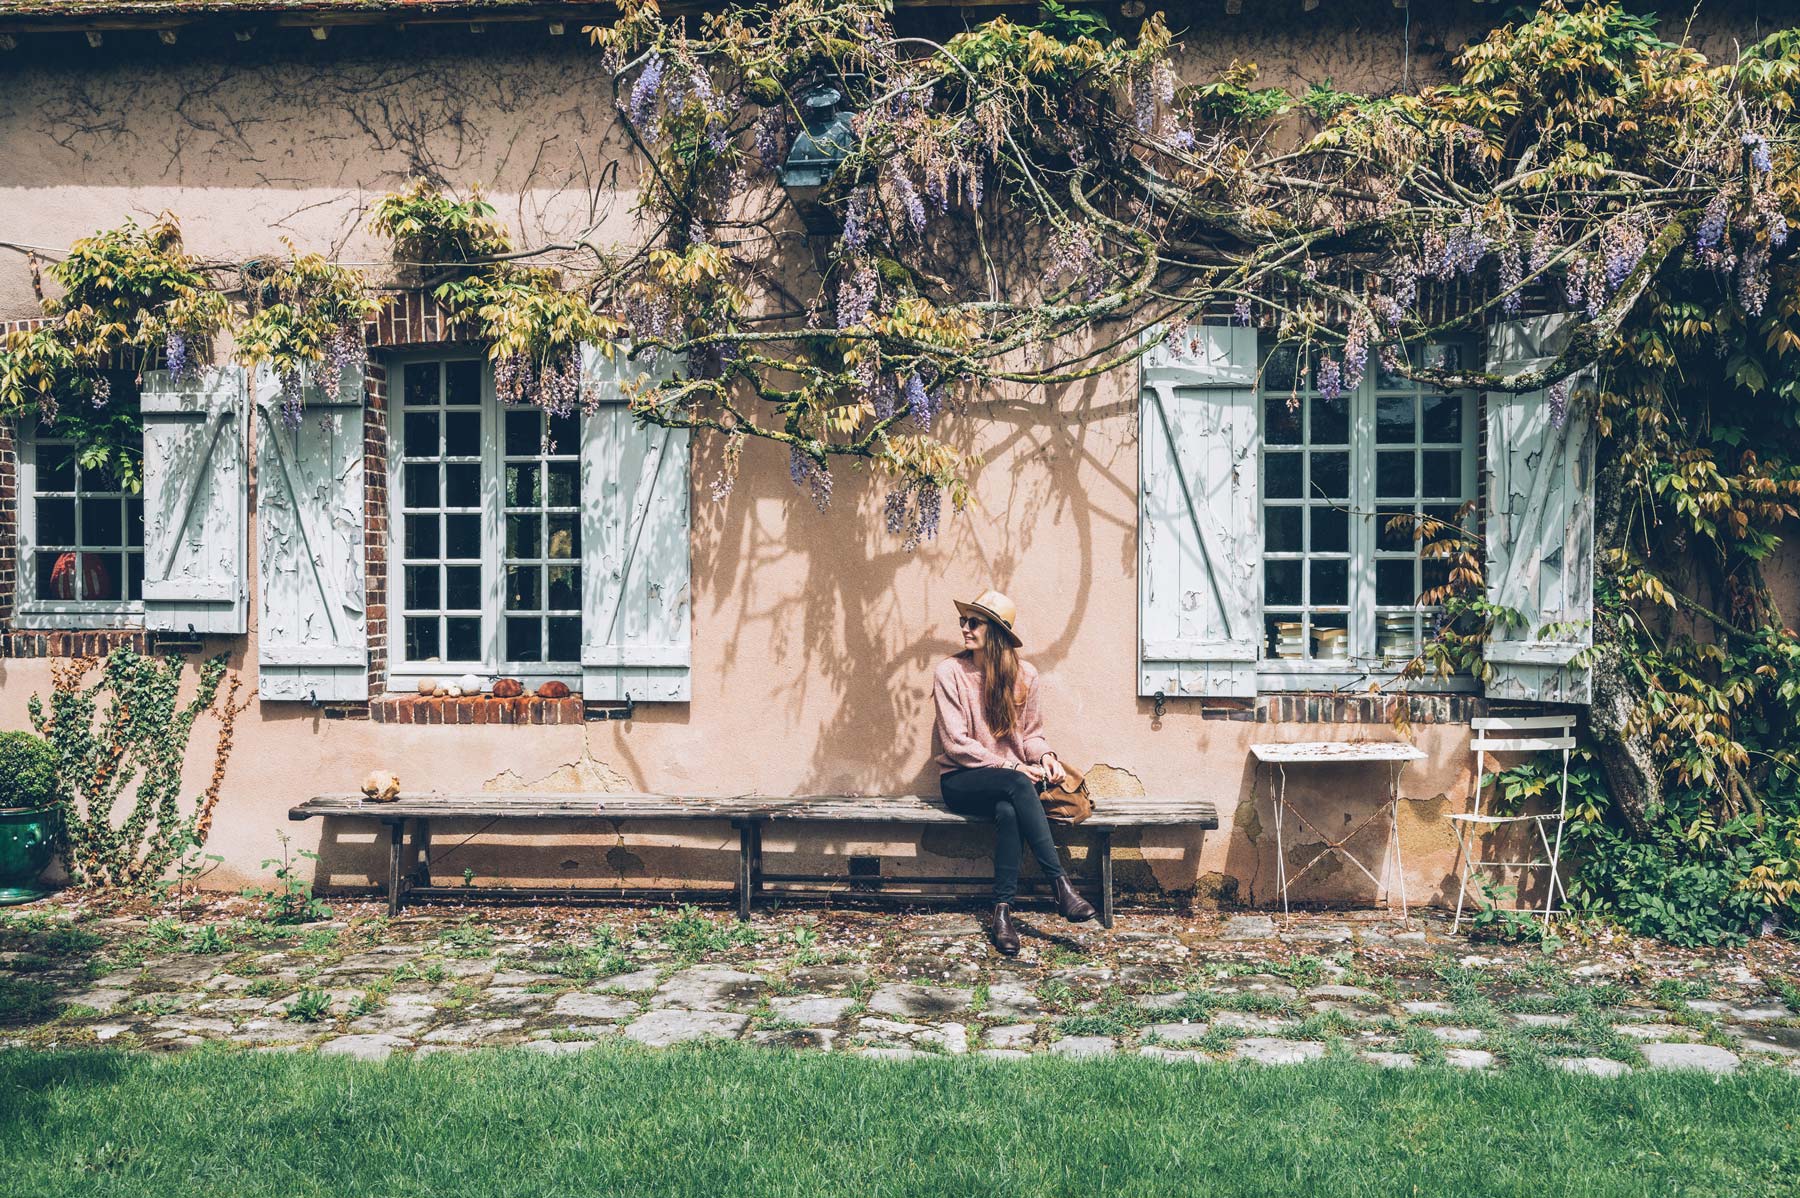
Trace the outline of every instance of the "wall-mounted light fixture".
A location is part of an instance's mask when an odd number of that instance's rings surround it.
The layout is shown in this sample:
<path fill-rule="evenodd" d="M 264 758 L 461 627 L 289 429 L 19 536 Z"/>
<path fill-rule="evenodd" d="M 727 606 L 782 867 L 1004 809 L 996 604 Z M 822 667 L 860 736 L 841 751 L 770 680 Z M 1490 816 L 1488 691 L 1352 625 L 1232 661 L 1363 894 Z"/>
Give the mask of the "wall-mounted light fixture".
<path fill-rule="evenodd" d="M 819 199 L 838 166 L 849 153 L 854 140 L 850 114 L 840 109 L 841 93 L 828 83 L 809 90 L 800 100 L 802 126 L 779 173 L 781 181 L 794 203 L 809 233 L 834 232 L 837 226 L 836 215 Z"/>

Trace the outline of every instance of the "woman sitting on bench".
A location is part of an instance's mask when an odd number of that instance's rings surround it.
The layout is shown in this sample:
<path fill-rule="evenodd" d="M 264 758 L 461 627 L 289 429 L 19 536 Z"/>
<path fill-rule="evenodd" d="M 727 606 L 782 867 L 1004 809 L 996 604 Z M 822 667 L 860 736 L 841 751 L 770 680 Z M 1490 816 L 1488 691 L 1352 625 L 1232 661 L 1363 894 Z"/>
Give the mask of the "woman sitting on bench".
<path fill-rule="evenodd" d="M 1023 844 L 1029 845 L 1043 872 L 1051 878 L 1060 915 L 1074 923 L 1094 918 L 1095 908 L 1077 894 L 1067 877 L 1054 844 L 1038 789 L 1063 779 L 1063 768 L 1043 736 L 1036 669 L 1016 656 L 1022 642 L 1013 629 L 1017 610 L 1010 599 L 991 589 L 972 602 L 956 601 L 964 650 L 938 664 L 933 681 L 942 794 L 947 807 L 961 814 L 993 819 L 996 825 L 994 904 L 989 936 L 998 951 L 1010 957 L 1020 951 L 1019 935 L 1011 919 Z"/>

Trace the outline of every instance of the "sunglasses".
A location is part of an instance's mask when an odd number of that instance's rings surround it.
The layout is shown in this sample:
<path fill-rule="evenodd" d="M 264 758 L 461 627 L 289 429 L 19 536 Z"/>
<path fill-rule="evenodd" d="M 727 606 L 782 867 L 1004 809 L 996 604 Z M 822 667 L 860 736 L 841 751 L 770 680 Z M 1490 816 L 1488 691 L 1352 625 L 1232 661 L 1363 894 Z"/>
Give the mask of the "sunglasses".
<path fill-rule="evenodd" d="M 966 630 L 974 630 L 987 622 L 981 617 L 975 617 L 963 616 L 958 619 L 959 628 Z"/>

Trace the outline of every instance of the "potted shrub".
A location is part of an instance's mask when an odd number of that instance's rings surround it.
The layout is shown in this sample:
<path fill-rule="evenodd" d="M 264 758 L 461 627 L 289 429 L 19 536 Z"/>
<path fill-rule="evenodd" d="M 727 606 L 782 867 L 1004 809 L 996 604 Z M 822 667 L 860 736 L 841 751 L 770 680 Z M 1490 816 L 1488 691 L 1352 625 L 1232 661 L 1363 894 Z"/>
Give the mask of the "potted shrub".
<path fill-rule="evenodd" d="M 53 855 L 58 823 L 58 801 L 60 792 L 55 753 L 45 739 L 23 731 L 0 732 L 0 906 L 33 901 L 50 892 L 36 882 Z"/>

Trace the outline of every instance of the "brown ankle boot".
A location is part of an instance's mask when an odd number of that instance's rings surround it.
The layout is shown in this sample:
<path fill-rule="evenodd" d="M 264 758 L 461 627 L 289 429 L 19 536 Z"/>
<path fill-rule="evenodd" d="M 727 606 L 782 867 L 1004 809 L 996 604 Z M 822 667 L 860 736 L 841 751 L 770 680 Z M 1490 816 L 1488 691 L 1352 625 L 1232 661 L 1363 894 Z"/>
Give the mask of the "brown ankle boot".
<path fill-rule="evenodd" d="M 1011 920 L 1010 905 L 1006 903 L 998 903 L 993 907 L 990 930 L 990 938 L 996 949 L 1008 957 L 1017 955 L 1020 950 L 1020 941 L 1018 933 Z"/>
<path fill-rule="evenodd" d="M 1096 909 L 1076 892 L 1066 875 L 1060 875 L 1053 880 L 1052 886 L 1059 912 L 1063 918 L 1073 923 L 1085 922 L 1094 918 L 1096 914 Z"/>

